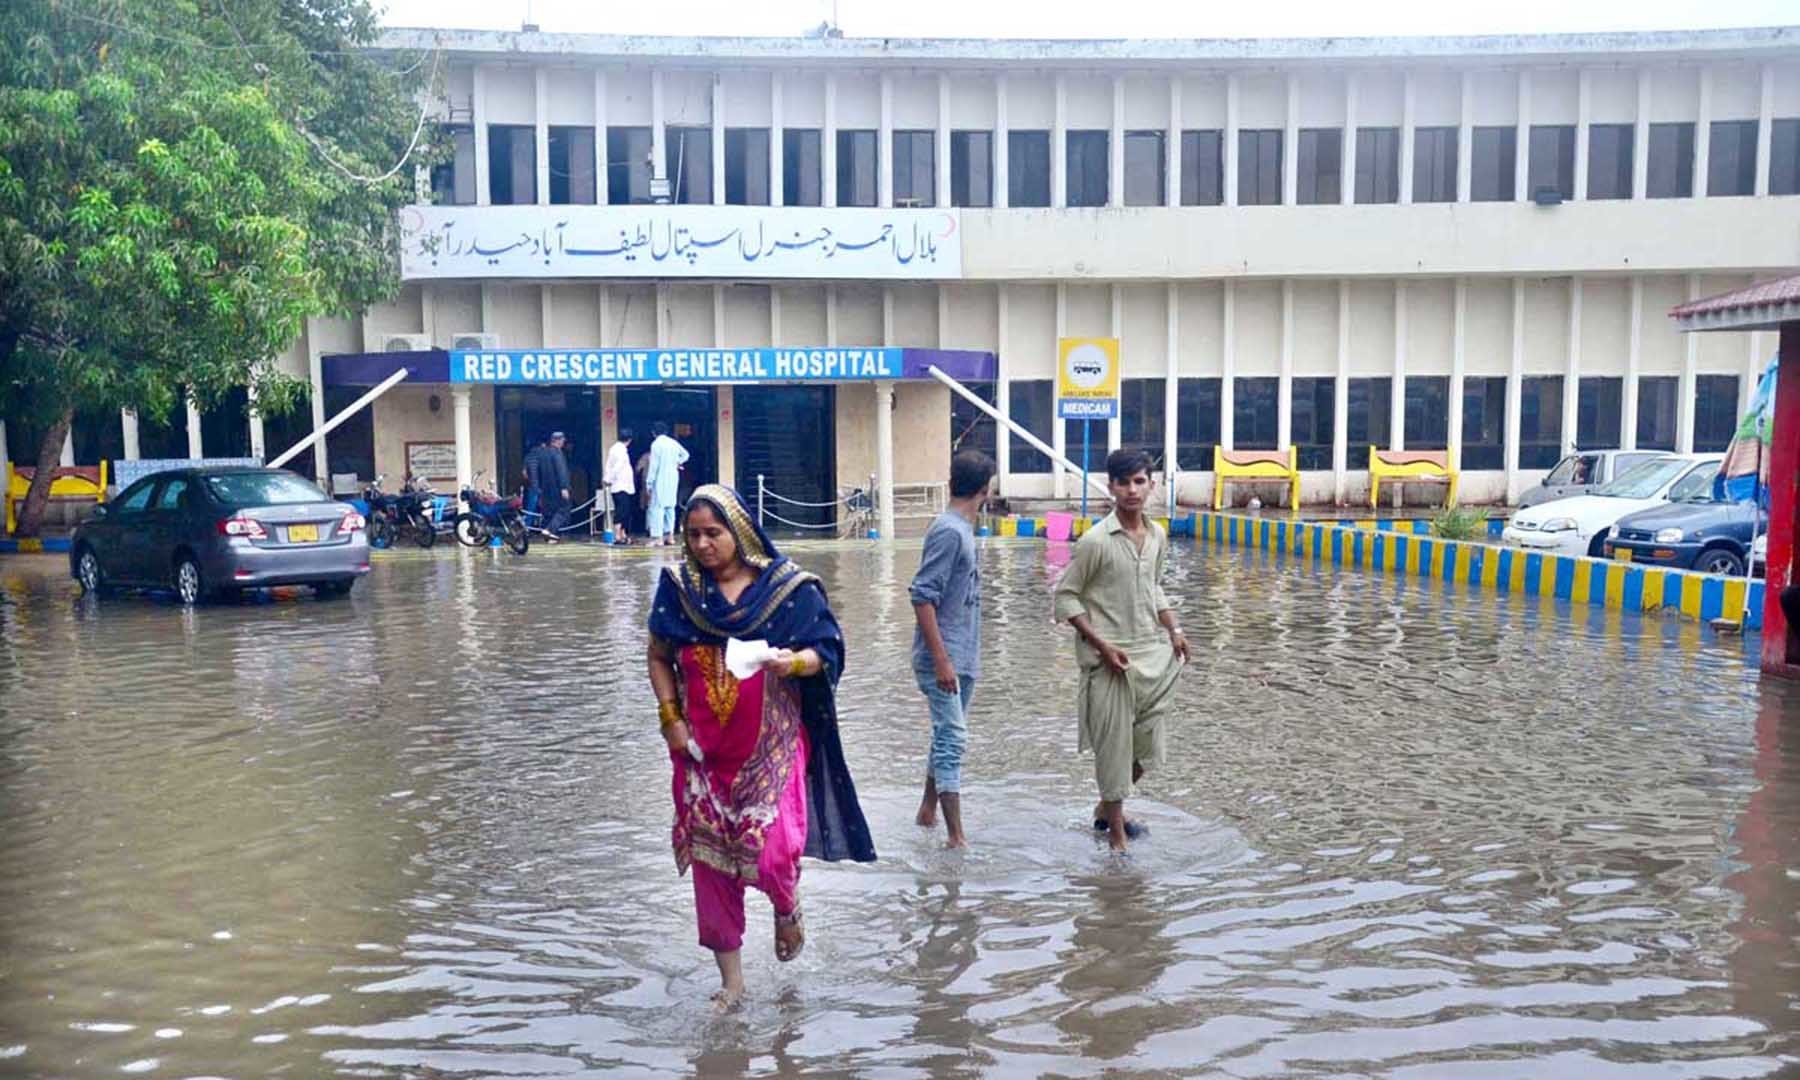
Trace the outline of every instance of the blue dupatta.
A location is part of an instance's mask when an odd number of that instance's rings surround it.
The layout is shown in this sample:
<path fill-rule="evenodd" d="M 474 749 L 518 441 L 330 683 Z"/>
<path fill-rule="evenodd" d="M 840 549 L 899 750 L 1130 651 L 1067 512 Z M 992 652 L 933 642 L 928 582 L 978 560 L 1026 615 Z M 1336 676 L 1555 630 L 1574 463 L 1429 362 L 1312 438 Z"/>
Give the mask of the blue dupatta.
<path fill-rule="evenodd" d="M 722 645 L 730 638 L 767 640 L 772 646 L 796 650 L 813 648 L 825 665 L 819 674 L 798 680 L 802 715 L 811 746 L 806 778 L 808 821 L 805 856 L 830 861 L 875 861 L 874 847 L 842 749 L 835 708 L 835 688 L 845 661 L 844 639 L 820 581 L 780 554 L 751 516 L 739 493 L 721 485 L 707 485 L 692 493 L 687 508 L 703 505 L 713 510 L 733 535 L 741 560 L 759 573 L 734 603 L 727 600 L 709 575 L 690 554 L 680 566 L 666 568 L 660 577 L 648 623 L 650 634 L 671 646 Z"/>

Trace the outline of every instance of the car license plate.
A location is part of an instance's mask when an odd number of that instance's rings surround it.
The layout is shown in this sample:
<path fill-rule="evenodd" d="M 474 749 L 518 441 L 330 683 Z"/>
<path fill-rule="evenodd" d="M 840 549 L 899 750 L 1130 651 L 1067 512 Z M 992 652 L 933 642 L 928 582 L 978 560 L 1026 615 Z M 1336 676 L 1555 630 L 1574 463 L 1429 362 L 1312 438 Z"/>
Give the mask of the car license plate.
<path fill-rule="evenodd" d="M 1633 561 L 1633 550 L 1625 547 L 1614 547 L 1614 556 L 1617 561 L 1625 562 L 1629 562 Z"/>
<path fill-rule="evenodd" d="M 317 524 L 295 524 L 287 526 L 287 536 L 290 543 L 304 543 L 317 542 L 319 537 Z"/>

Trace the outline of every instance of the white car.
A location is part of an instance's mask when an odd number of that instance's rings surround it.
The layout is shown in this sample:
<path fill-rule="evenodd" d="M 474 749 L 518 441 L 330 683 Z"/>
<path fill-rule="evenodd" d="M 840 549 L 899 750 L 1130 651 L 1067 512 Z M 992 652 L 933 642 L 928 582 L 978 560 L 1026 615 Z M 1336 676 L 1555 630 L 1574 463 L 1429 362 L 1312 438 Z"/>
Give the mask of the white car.
<path fill-rule="evenodd" d="M 1517 511 L 1503 531 L 1503 541 L 1512 546 L 1567 555 L 1602 557 L 1605 540 L 1621 517 L 1709 489 L 1723 456 L 1718 454 L 1666 454 L 1642 464 L 1589 494 L 1560 499 Z"/>

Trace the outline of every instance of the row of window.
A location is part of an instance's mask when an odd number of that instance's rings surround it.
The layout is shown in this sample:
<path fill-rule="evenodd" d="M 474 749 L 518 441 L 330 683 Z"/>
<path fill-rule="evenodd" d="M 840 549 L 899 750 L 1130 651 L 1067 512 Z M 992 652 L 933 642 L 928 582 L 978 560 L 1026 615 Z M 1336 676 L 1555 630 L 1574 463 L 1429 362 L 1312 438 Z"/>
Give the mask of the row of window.
<path fill-rule="evenodd" d="M 1647 153 L 1647 196 L 1653 198 L 1691 197 L 1695 192 L 1695 123 L 1650 123 L 1647 147 L 1639 149 L 1633 124 L 1590 124 L 1586 199 L 1621 199 L 1633 196 L 1634 154 Z M 536 203 L 536 131 L 528 125 L 488 125 L 490 199 L 495 205 Z M 1712 196 L 1751 196 L 1756 182 L 1758 123 L 1749 120 L 1711 122 L 1705 194 Z M 595 175 L 595 128 L 551 126 L 548 141 L 550 204 L 595 203 L 602 180 Z M 1283 200 L 1284 130 L 1243 128 L 1237 132 L 1237 198 L 1240 205 L 1280 205 Z M 727 128 L 724 141 L 725 197 L 731 205 L 768 205 L 771 201 L 769 128 Z M 711 128 L 673 126 L 666 129 L 664 168 L 675 203 L 711 203 L 714 168 Z M 1302 128 L 1296 143 L 1297 201 L 1304 205 L 1342 202 L 1343 128 Z M 1575 125 L 1535 125 L 1528 130 L 1527 196 L 1575 198 Z M 1397 203 L 1400 197 L 1401 128 L 1360 126 L 1356 131 L 1355 203 Z M 1517 129 L 1510 125 L 1471 128 L 1470 187 L 1473 201 L 1513 201 L 1516 196 Z M 1415 202 L 1452 202 L 1458 198 L 1459 128 L 1415 127 L 1411 194 Z M 650 127 L 608 127 L 605 191 L 610 204 L 649 202 L 653 138 Z M 994 204 L 994 133 L 990 130 L 951 132 L 949 206 L 986 208 Z M 889 149 L 896 205 L 938 206 L 935 131 L 896 130 Z M 1110 201 L 1110 136 L 1107 130 L 1066 131 L 1066 205 L 1103 206 Z M 877 130 L 848 129 L 836 131 L 837 206 L 876 206 L 882 160 Z M 1007 131 L 1009 206 L 1051 206 L 1051 131 Z M 1122 203 L 1135 206 L 1165 205 L 1168 149 L 1165 131 L 1125 131 Z M 1219 205 L 1224 201 L 1222 130 L 1181 131 L 1181 205 Z M 781 131 L 783 204 L 822 206 L 822 130 L 792 128 Z M 432 189 L 443 204 L 476 202 L 474 129 L 449 127 L 455 154 L 432 172 Z M 1774 120 L 1768 163 L 1769 191 L 1777 195 L 1800 194 L 1800 118 Z"/>
<path fill-rule="evenodd" d="M 1463 387 L 1461 465 L 1468 470 L 1504 470 L 1507 377 L 1466 377 Z M 1564 376 L 1529 376 L 1520 385 L 1519 468 L 1548 470 L 1563 453 Z M 1214 448 L 1220 439 L 1222 379 L 1182 377 L 1177 384 L 1177 468 L 1186 471 L 1210 471 Z M 1291 435 L 1302 470 L 1330 471 L 1337 427 L 1335 378 L 1296 377 L 1292 389 Z M 1621 447 L 1624 379 L 1617 377 L 1582 377 L 1578 381 L 1575 446 L 1600 449 Z M 1392 377 L 1349 378 L 1344 427 L 1353 463 L 1364 447 L 1391 444 Z M 1446 376 L 1409 376 L 1403 381 L 1405 441 L 1411 447 L 1442 448 L 1449 444 L 1450 379 Z M 1278 378 L 1236 377 L 1233 386 L 1233 446 L 1238 449 L 1277 449 Z M 1121 442 L 1161 455 L 1166 423 L 1165 379 L 1123 379 L 1121 386 Z M 1698 375 L 1693 450 L 1723 451 L 1735 432 L 1739 405 L 1739 376 Z M 1640 377 L 1635 446 L 1644 450 L 1676 449 L 1680 378 L 1671 376 Z M 1021 380 L 1009 383 L 1009 416 L 1040 438 L 1050 442 L 1054 421 L 1053 381 Z M 956 397 L 951 416 L 952 447 L 994 453 L 996 426 L 990 417 Z M 1047 457 L 1016 436 L 1010 436 L 1010 467 L 1016 473 L 1051 472 Z M 1065 421 L 1065 455 L 1079 462 L 1082 433 L 1080 421 Z M 971 384 L 981 398 L 994 404 L 994 383 Z M 1096 431 L 1091 457 L 1096 463 L 1104 456 L 1104 435 Z"/>

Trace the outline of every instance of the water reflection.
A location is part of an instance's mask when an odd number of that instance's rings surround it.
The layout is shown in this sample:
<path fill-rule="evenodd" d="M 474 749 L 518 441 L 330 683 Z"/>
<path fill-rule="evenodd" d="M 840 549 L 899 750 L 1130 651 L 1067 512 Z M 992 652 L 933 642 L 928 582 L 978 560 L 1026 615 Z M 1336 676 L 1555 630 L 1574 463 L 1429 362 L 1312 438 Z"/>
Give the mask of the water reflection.
<path fill-rule="evenodd" d="M 1625 624 L 1621 615 L 1424 581 L 1375 578 L 1244 554 L 1176 548 L 1172 586 L 1199 654 L 1181 696 L 1168 767 L 1145 785 L 1152 837 L 1126 865 L 1111 861 L 1088 831 L 1089 765 L 1074 754 L 1073 662 L 1047 615 L 1055 550 L 1007 542 L 984 548 L 989 674 L 976 692 L 967 797 L 974 851 L 953 855 L 911 824 L 928 725 L 907 667 L 911 616 L 903 591 L 917 552 L 843 545 L 800 552 L 825 579 L 851 642 L 842 723 L 884 859 L 871 867 L 807 866 L 810 944 L 796 965 L 775 963 L 765 908 L 753 908 L 746 957 L 753 998 L 740 1014 L 715 1018 L 705 1004 L 714 979 L 667 849 L 667 781 L 638 632 L 659 562 L 563 548 L 522 560 L 460 551 L 388 559 L 347 604 L 284 600 L 188 612 L 166 603 L 75 599 L 51 560 L 0 563 L 0 1075 L 173 1075 L 753 1075 L 794 1072 L 953 1076 L 1134 1072 L 1265 1077 L 1759 1076 L 1799 1067 L 1800 696 L 1756 683 L 1741 649 L 1672 620 Z"/>

